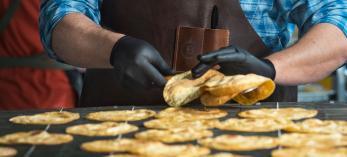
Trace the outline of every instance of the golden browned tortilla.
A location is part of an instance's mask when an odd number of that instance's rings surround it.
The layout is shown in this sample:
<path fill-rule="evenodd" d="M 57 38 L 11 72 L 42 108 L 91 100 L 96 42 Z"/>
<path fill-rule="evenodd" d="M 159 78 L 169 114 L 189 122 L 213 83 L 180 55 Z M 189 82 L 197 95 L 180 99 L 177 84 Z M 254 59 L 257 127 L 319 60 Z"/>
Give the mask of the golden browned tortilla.
<path fill-rule="evenodd" d="M 209 79 L 214 79 L 212 78 L 219 79 L 221 78 L 225 75 L 214 70 L 210 70 L 205 74 L 201 77 L 196 79 L 193 79 L 192 74 L 190 71 L 180 74 L 173 76 L 167 83 L 164 89 L 163 94 L 165 101 L 171 106 L 177 107 L 188 103 L 200 97 L 204 92 L 203 88 L 205 84 Z"/>
<path fill-rule="evenodd" d="M 218 129 L 225 130 L 233 131 L 248 132 L 269 132 L 283 129 L 292 124 L 293 122 L 289 120 L 281 119 L 271 119 L 267 118 L 257 119 L 243 119 L 231 118 L 227 120 L 222 122 L 218 125 L 217 126 Z"/>
<path fill-rule="evenodd" d="M 104 123 L 94 124 L 85 124 L 68 127 L 66 130 L 67 133 L 76 135 L 91 136 L 114 136 L 122 134 L 125 134 L 139 130 L 137 126 L 126 123 L 108 122 L 102 122 Z"/>
<path fill-rule="evenodd" d="M 7 147 L 0 147 L 0 157 L 8 157 L 15 156 L 17 154 L 17 150 L 13 148 Z"/>
<path fill-rule="evenodd" d="M 200 102 L 206 106 L 220 106 L 233 99 L 235 101 L 243 105 L 250 105 L 267 98 L 274 92 L 275 88 L 275 83 L 271 79 L 261 76 L 253 74 L 243 75 L 225 76 L 221 73 L 215 70 L 210 70 L 199 78 L 193 80 L 192 74 L 190 71 L 180 74 L 173 76 L 167 83 L 164 89 L 163 94 L 165 101 L 171 106 L 178 107 L 186 104 L 200 97 Z M 251 91 L 245 93 L 245 91 L 252 89 Z"/>
<path fill-rule="evenodd" d="M 168 143 L 187 142 L 203 138 L 210 137 L 213 135 L 213 132 L 209 130 L 205 129 L 187 128 L 173 128 L 175 129 L 161 130 L 154 129 L 141 132 L 135 134 L 135 138 L 142 140 L 157 141 Z"/>
<path fill-rule="evenodd" d="M 151 110 L 145 109 L 138 109 L 134 110 L 120 110 L 102 111 L 90 113 L 85 117 L 90 120 L 103 121 L 112 121 L 116 122 L 121 121 L 137 121 L 142 120 L 155 116 L 156 112 Z"/>
<path fill-rule="evenodd" d="M 198 143 L 204 146 L 215 149 L 225 151 L 249 151 L 263 149 L 270 149 L 275 147 L 278 146 L 278 139 L 273 137 L 261 136 L 251 136 L 231 135 L 223 135 L 213 138 L 209 138 L 203 139 L 198 141 Z"/>
<path fill-rule="evenodd" d="M 226 111 L 218 109 L 208 109 L 208 108 L 200 110 L 191 108 L 176 108 L 170 107 L 172 108 L 166 108 L 166 109 L 159 112 L 156 116 L 158 118 L 173 118 L 177 119 L 194 120 L 210 119 L 214 119 L 221 118 L 227 116 L 228 113 Z"/>
<path fill-rule="evenodd" d="M 327 134 L 335 134 L 333 133 L 342 134 L 347 134 L 347 123 L 346 121 L 338 120 L 328 120 L 312 119 L 308 119 L 301 122 L 298 122 L 292 125 L 289 125 L 285 130 L 289 132 L 295 132 L 308 133 Z"/>
<path fill-rule="evenodd" d="M 286 134 L 282 135 L 279 139 L 279 143 L 281 146 L 288 147 L 303 148 L 301 147 L 321 148 L 330 148 L 342 146 L 347 146 L 347 136 L 345 136 L 341 134 L 311 134 L 293 133 L 289 133 L 291 134 Z"/>
<path fill-rule="evenodd" d="M 176 157 L 180 156 L 189 157 L 197 157 L 209 154 L 210 150 L 207 148 L 198 146 L 190 145 L 170 145 L 164 144 L 160 142 L 151 141 L 147 141 L 132 139 L 112 139 L 110 140 L 102 140 L 83 143 L 81 146 L 82 149 L 91 152 L 107 153 L 118 152 L 124 152 L 136 154 L 140 156 L 150 157 Z"/>
<path fill-rule="evenodd" d="M 347 155 L 347 149 L 345 148 L 318 148 L 320 149 L 314 148 L 307 148 L 303 147 L 305 148 L 291 148 L 274 150 L 272 153 L 272 157 L 314 157 L 346 157 Z"/>
<path fill-rule="evenodd" d="M 281 119 L 298 120 L 306 118 L 311 118 L 317 115 L 318 113 L 318 111 L 316 110 L 300 108 L 263 108 L 259 109 L 256 109 L 244 111 L 239 113 L 238 116 L 245 118 L 249 118 L 254 119 L 262 118 Z"/>
<path fill-rule="evenodd" d="M 73 139 L 72 135 L 53 133 L 49 133 L 45 131 L 39 130 L 34 130 L 36 131 L 22 132 L 18 132 L 10 134 L 5 135 L 0 137 L 0 144 L 24 144 L 43 145 L 57 145 L 67 143 L 72 141 Z"/>
<path fill-rule="evenodd" d="M 31 115 L 27 115 L 19 116 L 14 117 L 9 120 L 10 122 L 18 124 L 28 124 L 45 125 L 52 124 L 50 125 L 57 124 L 65 124 L 78 119 L 80 118 L 80 115 L 77 113 L 75 113 L 64 111 L 60 112 L 48 112 Z"/>

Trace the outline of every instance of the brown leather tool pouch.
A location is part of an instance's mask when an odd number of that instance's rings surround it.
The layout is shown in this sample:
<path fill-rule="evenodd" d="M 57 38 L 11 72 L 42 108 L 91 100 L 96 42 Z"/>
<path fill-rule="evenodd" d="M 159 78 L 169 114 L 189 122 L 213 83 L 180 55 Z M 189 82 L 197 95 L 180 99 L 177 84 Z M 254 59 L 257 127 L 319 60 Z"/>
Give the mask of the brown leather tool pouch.
<path fill-rule="evenodd" d="M 229 39 L 230 35 L 230 34 L 229 30 L 225 29 L 205 29 L 205 33 L 204 37 L 205 37 L 204 43 L 204 47 L 203 52 L 208 52 L 215 51 L 219 49 L 230 45 Z"/>
<path fill-rule="evenodd" d="M 229 30 L 225 29 L 208 29 L 204 28 L 186 27 L 181 27 L 181 26 L 177 28 L 176 34 L 176 38 L 175 49 L 173 60 L 173 67 L 176 71 L 180 72 L 189 70 L 198 64 L 197 56 L 207 52 L 213 51 L 229 45 L 229 38 L 230 34 Z"/>

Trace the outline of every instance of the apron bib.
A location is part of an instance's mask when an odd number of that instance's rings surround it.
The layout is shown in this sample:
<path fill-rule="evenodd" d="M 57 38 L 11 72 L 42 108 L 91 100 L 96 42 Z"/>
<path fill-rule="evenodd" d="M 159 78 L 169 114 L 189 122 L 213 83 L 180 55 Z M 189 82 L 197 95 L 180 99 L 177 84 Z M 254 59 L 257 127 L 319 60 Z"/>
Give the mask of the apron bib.
<path fill-rule="evenodd" d="M 242 48 L 248 51 L 257 57 L 261 58 L 272 54 L 272 51 L 267 48 L 250 24 L 244 14 L 240 5 L 239 0 L 175 0 L 174 2 L 169 0 L 104 0 L 101 12 L 102 19 L 101 24 L 105 28 L 137 38 L 145 40 L 154 46 L 161 54 L 165 61 L 175 69 L 179 71 L 190 70 L 198 62 L 196 58 L 199 54 L 218 49 L 231 44 Z M 165 103 L 162 96 L 162 89 L 144 90 L 146 91 L 126 89 L 121 85 L 118 77 L 114 75 L 112 69 L 88 69 L 86 73 L 84 88 L 82 93 L 81 106 L 128 105 L 140 105 L 163 104 Z M 277 86 L 275 93 L 267 101 L 286 101 L 291 102 L 297 100 L 297 87 L 289 87 Z M 211 29 L 211 24 L 215 25 L 216 29 Z"/>

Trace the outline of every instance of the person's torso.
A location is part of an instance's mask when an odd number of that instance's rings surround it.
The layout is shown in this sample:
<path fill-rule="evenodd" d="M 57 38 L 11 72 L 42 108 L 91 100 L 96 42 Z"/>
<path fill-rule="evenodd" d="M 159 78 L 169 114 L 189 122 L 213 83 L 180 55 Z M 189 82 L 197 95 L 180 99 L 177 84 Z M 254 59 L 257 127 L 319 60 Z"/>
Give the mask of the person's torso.
<path fill-rule="evenodd" d="M 305 1 L 301 0 L 292 0 L 288 1 L 280 0 L 240 0 L 240 4 L 243 11 L 248 20 L 254 29 L 268 48 L 275 52 L 287 47 L 289 42 L 291 38 L 291 34 L 293 33 L 295 25 L 291 24 L 291 20 L 289 15 L 295 6 Z M 85 5 L 95 5 L 95 8 L 101 8 L 103 0 L 86 0 L 86 1 L 78 3 L 71 2 L 70 6 L 82 7 Z M 89 14 L 86 12 L 96 23 L 100 23 L 100 13 L 99 15 L 96 10 L 94 14 Z"/>
<path fill-rule="evenodd" d="M 294 29 L 295 25 L 291 23 L 290 15 L 288 15 L 293 8 L 295 4 L 300 3 L 301 0 L 286 1 L 266 0 L 240 0 L 240 4 L 243 11 L 249 22 L 253 28 L 257 33 L 269 49 L 271 49 L 274 53 L 287 47 Z M 98 0 L 98 4 L 97 5 L 101 6 L 102 0 Z"/>
<path fill-rule="evenodd" d="M 177 71 L 186 71 L 191 69 L 197 62 L 196 57 L 201 54 L 211 52 L 205 49 L 208 44 L 215 43 L 210 39 L 215 39 L 216 43 L 221 39 L 227 39 L 226 45 L 232 44 L 247 50 L 255 56 L 261 58 L 269 55 L 273 52 L 265 46 L 246 18 L 238 0 L 224 0 L 212 1 L 190 0 L 178 0 L 174 2 L 167 0 L 160 1 L 152 0 L 130 0 L 124 1 L 104 0 L 101 9 L 101 25 L 113 31 L 124 34 L 147 41 L 158 50 L 165 61 Z M 158 88 L 148 89 L 128 89 L 122 84 L 121 77 L 114 75 L 113 70 L 101 69 L 89 69 L 86 74 L 86 78 L 82 97 L 81 104 L 88 106 L 93 106 L 97 104 L 109 105 L 128 104 L 163 104 L 162 95 L 162 89 Z M 296 101 L 296 89 L 277 86 L 277 92 L 268 101 Z M 219 29 L 230 33 L 217 33 Z M 221 48 L 213 47 L 215 50 Z M 132 98 L 135 94 L 136 99 Z M 208 40 L 212 41 L 205 43 Z"/>

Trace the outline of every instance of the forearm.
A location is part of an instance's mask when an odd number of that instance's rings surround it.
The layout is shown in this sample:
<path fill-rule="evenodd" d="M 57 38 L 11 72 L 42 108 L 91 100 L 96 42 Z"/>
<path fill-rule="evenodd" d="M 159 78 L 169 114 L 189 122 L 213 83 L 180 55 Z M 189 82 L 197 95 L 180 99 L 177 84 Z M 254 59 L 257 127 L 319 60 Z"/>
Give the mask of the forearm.
<path fill-rule="evenodd" d="M 67 63 L 72 65 L 87 68 L 110 68 L 111 66 L 109 60 L 112 49 L 114 45 L 123 35 L 106 30 L 96 24 L 87 17 L 81 14 L 74 13 L 66 16 L 59 22 L 53 31 L 52 40 L 52 45 L 53 49 L 57 56 L 63 60 Z"/>
<path fill-rule="evenodd" d="M 322 79 L 330 74 L 343 64 L 344 64 L 347 58 L 347 39 L 341 30 L 335 26 L 328 24 L 319 24 L 314 27 L 300 40 L 296 44 L 291 47 L 267 57 L 269 59 L 273 62 L 277 73 L 275 80 L 278 84 L 287 85 L 294 85 L 312 82 Z"/>

